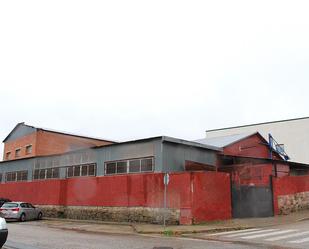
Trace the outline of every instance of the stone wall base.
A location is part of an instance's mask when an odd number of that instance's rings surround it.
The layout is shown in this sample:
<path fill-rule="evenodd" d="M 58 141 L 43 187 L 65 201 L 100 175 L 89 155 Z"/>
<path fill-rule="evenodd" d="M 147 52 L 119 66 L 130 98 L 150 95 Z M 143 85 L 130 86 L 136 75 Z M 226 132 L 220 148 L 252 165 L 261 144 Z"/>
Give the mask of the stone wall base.
<path fill-rule="evenodd" d="M 278 202 L 279 214 L 289 214 L 289 213 L 298 211 L 304 209 L 309 209 L 309 192 L 300 192 L 295 194 L 278 196 Z"/>
<path fill-rule="evenodd" d="M 36 205 L 41 208 L 45 217 L 62 218 L 74 219 L 85 220 L 99 220 L 103 221 L 124 222 L 136 222 L 147 223 L 162 224 L 165 210 L 162 208 L 136 207 L 105 207 L 99 206 L 95 207 L 91 206 L 64 206 L 42 205 Z M 178 209 L 167 209 L 165 217 L 166 217 L 167 224 L 179 224 L 180 210 Z"/>

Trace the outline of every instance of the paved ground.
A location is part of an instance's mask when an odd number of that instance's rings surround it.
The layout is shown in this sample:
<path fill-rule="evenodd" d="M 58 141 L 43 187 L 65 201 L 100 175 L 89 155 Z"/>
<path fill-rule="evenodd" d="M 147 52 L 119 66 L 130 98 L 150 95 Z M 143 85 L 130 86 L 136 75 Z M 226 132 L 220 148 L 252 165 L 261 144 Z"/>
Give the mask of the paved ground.
<path fill-rule="evenodd" d="M 270 226 L 262 228 L 255 228 L 243 230 L 222 232 L 216 233 L 202 233 L 197 235 L 193 235 L 193 237 L 206 239 L 207 240 L 226 241 L 233 242 L 237 242 L 267 246 L 275 248 L 309 248 L 309 221 L 307 220 L 305 221 L 300 221 L 296 223 L 284 225 Z"/>
<path fill-rule="evenodd" d="M 169 247 L 175 249 L 214 249 L 218 248 L 237 249 L 245 249 L 258 248 L 255 246 L 247 246 L 233 243 L 199 240 L 183 238 L 167 237 L 153 237 L 149 235 L 132 235 L 127 234 L 121 235 L 108 234 L 85 232 L 80 232 L 49 227 L 42 223 L 36 221 L 21 223 L 16 222 L 8 224 L 9 234 L 8 240 L 4 247 L 4 248 L 9 249 L 86 249 L 148 249 Z"/>
<path fill-rule="evenodd" d="M 173 233 L 178 234 L 207 232 L 243 229 L 257 227 L 261 227 L 281 225 L 293 223 L 306 219 L 309 219 L 309 210 L 305 210 L 287 215 L 265 218 L 232 219 L 224 221 L 209 222 L 198 225 L 193 225 L 171 226 L 163 227 L 162 225 L 125 223 L 117 223 L 98 221 L 83 221 L 60 219 L 55 219 L 43 220 L 44 225 L 51 227 L 71 230 L 95 232 L 130 234 L 136 233 L 153 234 L 163 233 L 165 231 L 170 231 Z"/>
<path fill-rule="evenodd" d="M 48 249 L 53 248 L 60 249 L 106 249 L 120 249 L 124 248 L 137 249 L 141 248 L 145 249 L 149 248 L 162 247 L 199 249 L 200 248 L 283 248 L 309 248 L 309 209 L 304 211 L 288 215 L 265 218 L 237 219 L 217 222 L 209 222 L 201 225 L 183 226 L 172 226 L 164 227 L 160 225 L 142 224 L 117 223 L 94 221 L 82 221 L 59 219 L 53 219 L 21 223 L 15 222 L 8 223 L 9 233 L 9 237 L 5 248 L 12 249 Z M 170 237 L 162 236 L 163 232 L 173 235 L 183 236 L 182 238 L 178 237 Z"/>

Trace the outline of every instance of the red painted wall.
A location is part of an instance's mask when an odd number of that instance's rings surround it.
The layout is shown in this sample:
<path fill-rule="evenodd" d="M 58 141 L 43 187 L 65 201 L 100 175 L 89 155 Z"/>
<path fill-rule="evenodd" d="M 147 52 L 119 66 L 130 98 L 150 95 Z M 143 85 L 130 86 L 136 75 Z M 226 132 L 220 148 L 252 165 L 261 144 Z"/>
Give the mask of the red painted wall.
<path fill-rule="evenodd" d="M 255 165 L 251 163 L 246 163 L 242 164 L 232 165 L 229 167 L 224 168 L 224 172 L 228 172 L 231 174 L 232 182 L 237 185 L 241 185 L 262 186 L 269 185 L 269 178 L 271 174 L 272 176 L 272 164 L 257 164 Z"/>
<path fill-rule="evenodd" d="M 225 147 L 223 153 L 227 155 L 243 156 L 261 158 L 269 158 L 269 149 L 267 145 L 265 145 L 266 141 L 259 135 L 257 134 L 249 137 L 233 144 L 229 146 Z M 274 159 L 281 159 L 278 155 L 274 153 L 273 156 Z"/>
<path fill-rule="evenodd" d="M 7 183 L 0 185 L 0 197 L 5 197 L 13 200 L 30 202 L 34 204 L 47 205 L 90 206 L 108 206 L 131 207 L 138 206 L 163 208 L 163 197 L 164 189 L 162 173 L 152 173 L 150 174 L 143 174 L 115 176 L 91 177 L 87 177 L 29 182 Z M 191 223 L 192 219 L 196 222 L 231 218 L 231 199 L 229 175 L 227 173 L 205 172 L 186 172 L 170 174 L 170 180 L 167 190 L 168 207 L 181 210 L 181 223 Z"/>
<path fill-rule="evenodd" d="M 280 178 L 273 178 L 272 182 L 273 184 L 273 190 L 274 208 L 275 214 L 279 214 L 278 201 L 278 196 L 283 195 L 295 194 L 296 193 L 309 191 L 309 177 L 308 175 L 306 176 L 287 176 Z"/>
<path fill-rule="evenodd" d="M 219 174 L 214 172 L 210 172 L 206 174 L 202 173 L 193 174 L 193 196 L 192 211 L 194 222 L 197 223 L 204 221 L 230 219 L 232 211 L 231 206 L 230 178 L 230 175 L 226 173 Z"/>

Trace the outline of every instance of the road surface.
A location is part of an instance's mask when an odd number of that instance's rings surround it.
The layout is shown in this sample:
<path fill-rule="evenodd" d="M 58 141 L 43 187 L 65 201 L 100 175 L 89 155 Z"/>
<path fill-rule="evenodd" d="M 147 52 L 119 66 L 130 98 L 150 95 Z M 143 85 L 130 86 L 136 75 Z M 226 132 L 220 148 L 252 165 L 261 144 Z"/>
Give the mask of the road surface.
<path fill-rule="evenodd" d="M 226 241 L 253 245 L 257 245 L 266 246 L 269 248 L 309 248 L 309 222 L 307 219 L 306 221 L 296 222 L 297 223 L 269 227 L 248 229 L 246 230 L 225 232 L 209 234 L 199 235 L 197 237 L 210 240 Z"/>
<path fill-rule="evenodd" d="M 185 238 L 163 237 L 157 237 L 134 235 L 118 235 L 80 232 L 64 230 L 47 227 L 38 223 L 39 221 L 19 223 L 18 222 L 8 223 L 9 235 L 8 240 L 4 247 L 4 248 L 8 249 L 86 249 L 150 249 L 164 247 L 169 247 L 175 249 L 215 249 L 219 248 L 236 249 L 244 249 L 259 248 L 255 246 L 241 245 L 228 242 L 223 242 L 200 240 Z"/>

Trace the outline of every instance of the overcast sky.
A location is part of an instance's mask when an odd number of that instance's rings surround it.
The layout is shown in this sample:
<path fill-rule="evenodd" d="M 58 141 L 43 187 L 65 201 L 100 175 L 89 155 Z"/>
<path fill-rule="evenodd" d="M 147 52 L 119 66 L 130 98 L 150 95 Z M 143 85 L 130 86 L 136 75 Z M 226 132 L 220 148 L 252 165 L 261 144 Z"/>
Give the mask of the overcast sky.
<path fill-rule="evenodd" d="M 196 139 L 206 136 L 204 130 L 252 123 L 308 116 L 309 96 L 309 1 L 229 1 L 180 1 L 115 0 L 105 1 L 79 0 L 25 1 L 0 1 L 0 109 L 1 113 L 0 138 L 4 139 L 19 121 L 32 125 L 118 140 L 126 140 L 161 135 L 167 135 L 187 139 Z"/>

